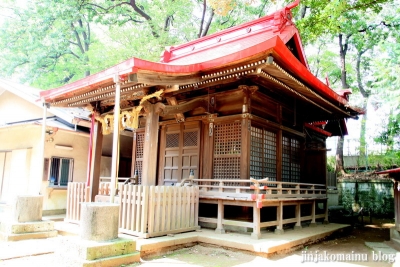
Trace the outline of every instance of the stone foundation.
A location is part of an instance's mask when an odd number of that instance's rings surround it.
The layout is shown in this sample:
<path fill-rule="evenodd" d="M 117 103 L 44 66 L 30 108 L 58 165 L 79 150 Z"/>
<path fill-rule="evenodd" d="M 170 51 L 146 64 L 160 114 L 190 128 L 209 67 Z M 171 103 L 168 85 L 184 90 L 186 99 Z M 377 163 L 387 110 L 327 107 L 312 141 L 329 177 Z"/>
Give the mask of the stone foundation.
<path fill-rule="evenodd" d="M 91 202 L 87 203 L 81 203 L 81 209 L 80 232 L 79 237 L 72 237 L 64 241 L 56 251 L 55 253 L 60 260 L 61 266 L 83 266 L 87 267 L 92 266 L 118 266 L 140 261 L 140 252 L 136 251 L 136 241 L 118 238 L 119 212 L 119 204 Z"/>
<path fill-rule="evenodd" d="M 4 217 L 0 224 L 0 240 L 9 241 L 14 241 L 31 239 L 54 237 L 58 234 L 56 230 L 54 230 L 54 221 L 42 221 L 43 196 L 17 196 L 10 209 L 9 214 Z"/>

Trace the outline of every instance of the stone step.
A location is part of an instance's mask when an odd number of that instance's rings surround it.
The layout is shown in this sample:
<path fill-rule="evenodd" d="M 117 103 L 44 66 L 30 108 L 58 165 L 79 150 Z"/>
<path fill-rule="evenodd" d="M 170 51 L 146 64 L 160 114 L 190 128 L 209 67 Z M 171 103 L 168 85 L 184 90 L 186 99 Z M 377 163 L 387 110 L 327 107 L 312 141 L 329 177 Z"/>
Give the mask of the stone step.
<path fill-rule="evenodd" d="M 45 238 L 56 237 L 58 234 L 59 233 L 55 230 L 51 230 L 53 231 L 36 232 L 32 233 L 14 234 L 0 232 L 0 240 L 7 241 L 16 241 L 32 239 L 41 239 Z"/>
<path fill-rule="evenodd" d="M 134 253 L 128 254 L 99 259 L 90 261 L 86 260 L 73 266 L 95 267 L 99 266 L 104 267 L 111 267 L 124 265 L 133 263 L 140 262 L 140 252 L 136 252 Z"/>
<path fill-rule="evenodd" d="M 394 249 L 398 251 L 400 251 L 400 239 L 398 238 L 394 238 L 392 237 L 390 241 L 385 241 L 385 243 Z"/>
<path fill-rule="evenodd" d="M 39 221 L 35 222 L 26 222 L 22 223 L 14 222 L 3 222 L 0 226 L 0 231 L 4 233 L 11 234 L 18 234 L 31 233 L 42 232 L 53 231 L 54 229 L 54 222 L 52 221 Z"/>

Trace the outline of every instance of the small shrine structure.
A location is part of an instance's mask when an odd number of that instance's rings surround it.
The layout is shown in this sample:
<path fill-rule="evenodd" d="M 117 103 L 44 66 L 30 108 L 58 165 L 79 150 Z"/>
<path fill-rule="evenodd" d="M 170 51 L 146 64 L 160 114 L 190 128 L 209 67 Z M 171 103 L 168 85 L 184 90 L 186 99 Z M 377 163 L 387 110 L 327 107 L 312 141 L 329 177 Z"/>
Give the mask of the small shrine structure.
<path fill-rule="evenodd" d="M 298 0 L 272 14 L 187 43 L 166 48 L 159 62 L 151 62 L 134 57 L 98 73 L 58 88 L 41 92 L 41 98 L 44 103 L 56 107 L 85 107 L 92 110 L 91 155 L 90 171 L 86 188 L 90 188 L 90 197 L 93 201 L 96 196 L 107 195 L 109 200 L 122 202 L 123 192 L 132 192 L 137 189 L 123 188 L 124 184 L 130 184 L 134 180 L 118 181 L 119 149 L 125 145 L 119 142 L 121 134 L 131 133 L 132 142 L 132 156 L 129 167 L 132 179 L 137 174 L 136 186 L 175 187 L 179 185 L 192 185 L 198 189 L 199 203 L 191 207 L 187 220 L 206 227 L 213 227 L 222 234 L 227 228 L 252 230 L 252 236 L 259 239 L 261 228 L 274 227 L 277 233 L 283 232 L 285 226 L 301 227 L 303 223 L 327 220 L 326 193 L 326 138 L 330 136 L 342 136 L 347 134 L 345 119 L 356 118 L 362 111 L 349 105 L 348 98 L 350 91 L 336 92 L 312 74 L 307 63 L 299 33 L 292 20 L 291 9 L 299 4 Z M 101 183 L 99 175 L 102 135 L 113 134 L 113 147 L 110 184 Z M 122 207 L 121 228 L 125 228 L 136 223 L 137 218 L 132 218 L 133 211 Z M 159 214 L 164 225 L 178 215 L 167 217 L 167 212 Z M 149 208 L 146 217 L 157 217 L 158 208 Z M 170 197 L 165 202 L 172 202 L 175 197 Z"/>

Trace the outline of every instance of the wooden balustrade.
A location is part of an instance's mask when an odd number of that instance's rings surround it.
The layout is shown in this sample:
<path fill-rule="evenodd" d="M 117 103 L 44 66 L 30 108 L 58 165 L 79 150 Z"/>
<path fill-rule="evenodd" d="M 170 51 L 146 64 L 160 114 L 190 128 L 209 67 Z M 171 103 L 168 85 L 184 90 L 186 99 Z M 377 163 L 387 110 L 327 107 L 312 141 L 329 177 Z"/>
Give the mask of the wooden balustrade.
<path fill-rule="evenodd" d="M 326 186 L 321 184 L 296 183 L 286 182 L 270 181 L 266 179 L 261 180 L 249 179 L 251 180 L 225 179 L 184 179 L 181 184 L 182 185 L 189 183 L 199 187 L 200 198 L 232 199 L 253 201 L 255 192 L 262 197 L 263 201 L 274 200 L 289 200 L 295 198 L 305 199 L 322 198 L 326 198 Z"/>
<path fill-rule="evenodd" d="M 68 184 L 67 197 L 67 201 L 66 214 L 65 221 L 75 223 L 79 223 L 80 219 L 81 206 L 80 203 L 83 202 L 90 202 L 90 187 L 86 187 L 86 183 L 82 182 L 71 182 L 69 183 Z"/>

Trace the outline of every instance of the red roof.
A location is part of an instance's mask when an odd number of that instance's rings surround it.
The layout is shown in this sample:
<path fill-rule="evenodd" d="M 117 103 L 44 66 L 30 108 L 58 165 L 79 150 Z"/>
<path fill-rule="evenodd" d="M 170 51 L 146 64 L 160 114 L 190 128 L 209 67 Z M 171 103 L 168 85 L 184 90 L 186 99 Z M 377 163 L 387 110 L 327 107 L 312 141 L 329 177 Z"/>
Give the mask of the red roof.
<path fill-rule="evenodd" d="M 400 168 L 394 168 L 396 169 L 392 169 L 381 171 L 375 173 L 377 174 L 389 174 L 400 173 Z"/>
<path fill-rule="evenodd" d="M 270 55 L 273 59 L 291 75 L 335 105 L 341 104 L 354 113 L 358 113 L 362 111 L 349 107 L 346 99 L 334 91 L 312 74 L 309 70 L 298 31 L 292 21 L 291 9 L 299 4 L 299 0 L 296 1 L 284 8 L 270 15 L 184 44 L 167 48 L 162 55 L 161 62 L 152 62 L 136 58 L 132 58 L 105 70 L 72 83 L 50 90 L 41 92 L 40 96 L 43 101 L 50 103 L 73 97 L 106 85 L 114 84 L 113 79 L 116 75 L 126 81 L 128 74 L 151 75 L 151 82 L 157 83 L 157 77 L 161 82 L 173 78 L 180 78 L 180 85 L 194 83 L 189 79 L 195 75 L 200 77 L 205 73 L 261 56 L 265 58 Z M 289 42 L 297 52 L 293 54 L 287 46 Z"/>

